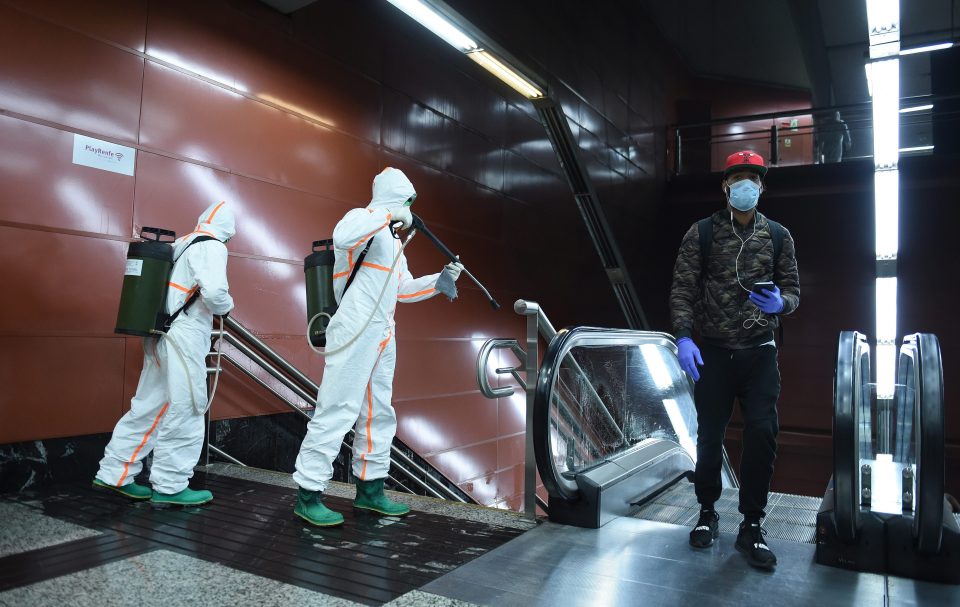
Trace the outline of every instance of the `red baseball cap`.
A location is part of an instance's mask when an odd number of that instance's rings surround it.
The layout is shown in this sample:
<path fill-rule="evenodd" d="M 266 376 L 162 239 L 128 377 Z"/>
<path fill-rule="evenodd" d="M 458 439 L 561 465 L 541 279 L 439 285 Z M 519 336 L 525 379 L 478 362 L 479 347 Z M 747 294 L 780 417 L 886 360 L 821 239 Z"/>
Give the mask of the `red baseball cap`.
<path fill-rule="evenodd" d="M 763 157 L 755 152 L 746 150 L 733 153 L 727 157 L 725 167 L 723 173 L 724 178 L 733 173 L 739 171 L 750 171 L 756 173 L 761 177 L 765 175 L 768 169 L 765 164 Z"/>

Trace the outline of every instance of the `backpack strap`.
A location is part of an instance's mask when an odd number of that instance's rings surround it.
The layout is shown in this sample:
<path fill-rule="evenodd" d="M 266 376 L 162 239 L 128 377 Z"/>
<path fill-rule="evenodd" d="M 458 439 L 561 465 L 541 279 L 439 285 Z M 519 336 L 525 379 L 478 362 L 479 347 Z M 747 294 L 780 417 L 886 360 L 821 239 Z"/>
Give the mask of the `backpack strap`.
<path fill-rule="evenodd" d="M 371 237 L 358 257 L 341 295 L 341 301 L 347 290 L 356 276 L 358 271 L 362 265 L 364 259 L 370 248 L 375 237 Z"/>
<path fill-rule="evenodd" d="M 774 264 L 778 263 L 783 246 L 785 231 L 782 225 L 775 221 L 768 218 L 767 220 L 770 228 L 771 236 L 773 242 L 774 254 Z"/>
<path fill-rule="evenodd" d="M 713 236 L 712 217 L 708 217 L 698 221 L 698 231 L 701 256 L 701 264 L 702 268 L 706 268 L 706 261 L 711 252 L 713 240 Z"/>
<path fill-rule="evenodd" d="M 162 326 L 162 331 L 167 332 L 175 319 L 182 313 L 184 313 L 200 298 L 199 289 L 192 294 L 182 306 L 169 316 L 163 315 Z M 174 260 L 175 264 L 191 246 L 200 242 L 218 240 L 211 236 L 202 235 L 192 240 Z"/>

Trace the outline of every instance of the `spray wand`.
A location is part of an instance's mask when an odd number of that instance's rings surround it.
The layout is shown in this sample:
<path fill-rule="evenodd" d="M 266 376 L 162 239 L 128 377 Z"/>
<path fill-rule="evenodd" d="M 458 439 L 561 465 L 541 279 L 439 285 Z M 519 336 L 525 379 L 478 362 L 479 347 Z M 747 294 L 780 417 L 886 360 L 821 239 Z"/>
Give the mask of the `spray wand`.
<path fill-rule="evenodd" d="M 440 239 L 429 230 L 423 222 L 416 214 L 412 214 L 413 223 L 412 226 L 415 230 L 425 235 L 443 255 L 453 262 L 463 265 L 458 256 L 451 251 Z M 494 310 L 498 310 L 500 306 L 485 287 L 464 267 L 462 270 L 481 290 L 488 300 Z"/>

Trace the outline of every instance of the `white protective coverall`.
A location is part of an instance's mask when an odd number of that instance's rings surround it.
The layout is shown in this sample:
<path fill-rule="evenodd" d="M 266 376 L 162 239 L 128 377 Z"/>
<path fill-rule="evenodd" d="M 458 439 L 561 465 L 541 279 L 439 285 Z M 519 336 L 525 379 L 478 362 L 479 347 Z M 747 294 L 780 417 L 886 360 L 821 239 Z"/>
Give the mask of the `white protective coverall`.
<path fill-rule="evenodd" d="M 166 312 L 171 314 L 181 307 L 194 292 L 199 290 L 199 300 L 174 320 L 167 335 L 173 337 L 183 356 L 183 363 L 167 337 L 144 339 L 144 364 L 130 410 L 117 423 L 96 476 L 103 482 L 120 486 L 132 483 L 142 467 L 142 459 L 153 450 L 154 456 L 149 479 L 155 492 L 174 495 L 186 488 L 199 458 L 204 434 L 204 411 L 207 403 L 206 374 L 206 357 L 210 350 L 213 315 L 227 314 L 233 307 L 233 300 L 229 293 L 226 269 L 228 253 L 224 243 L 235 234 L 235 216 L 229 206 L 222 202 L 207 208 L 200 217 L 195 231 L 174 242 L 174 264 L 167 293 Z M 192 241 L 201 236 L 210 236 L 217 239 L 200 242 L 187 248 Z"/>
<path fill-rule="evenodd" d="M 297 458 L 293 478 L 302 489 L 322 492 L 333 475 L 333 462 L 339 452 L 344 435 L 355 425 L 353 445 L 353 474 L 361 480 L 375 480 L 387 477 L 390 461 L 390 449 L 397 427 L 395 411 L 391 403 L 396 356 L 394 311 L 398 302 L 416 302 L 431 298 L 439 292 L 455 298 L 445 285 L 453 281 L 438 281 L 442 273 L 413 278 L 402 254 L 393 274 L 387 275 L 401 247 L 400 241 L 392 236 L 389 225 L 394 211 L 415 194 L 414 187 L 402 171 L 388 167 L 373 179 L 373 199 L 366 208 L 353 209 L 336 225 L 333 235 L 335 257 L 334 290 L 339 306 L 328 327 L 326 348 L 332 351 L 342 346 L 361 330 L 372 312 L 385 280 L 390 280 L 370 323 L 355 342 L 346 349 L 327 357 L 315 412 Z M 358 256 L 372 237 L 373 242 L 346 295 L 344 288 Z"/>

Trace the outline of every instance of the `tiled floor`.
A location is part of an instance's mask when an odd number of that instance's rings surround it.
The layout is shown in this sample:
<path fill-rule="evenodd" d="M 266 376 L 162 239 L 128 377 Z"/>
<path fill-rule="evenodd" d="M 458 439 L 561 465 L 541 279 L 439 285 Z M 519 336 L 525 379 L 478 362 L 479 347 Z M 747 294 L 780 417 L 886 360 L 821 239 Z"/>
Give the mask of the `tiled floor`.
<path fill-rule="evenodd" d="M 194 508 L 161 510 L 79 485 L 33 494 L 0 497 L 0 503 L 16 509 L 34 509 L 26 514 L 92 530 L 92 536 L 0 558 L 0 605 L 146 605 L 173 605 L 193 587 L 192 605 L 222 604 L 365 604 L 380 605 L 402 597 L 402 605 L 461 604 L 429 595 L 408 593 L 521 534 L 521 529 L 417 511 L 401 519 L 354 513 L 349 499 L 327 496 L 327 505 L 345 514 L 344 526 L 330 529 L 311 528 L 292 514 L 296 492 L 285 487 L 201 472 L 196 475 L 192 486 L 210 488 L 216 497 L 210 505 Z M 288 598 L 272 603 L 259 594 L 261 587 L 275 589 L 267 595 Z M 182 571 L 191 583 L 177 581 L 175 571 Z M 230 588 L 218 593 L 226 585 L 215 579 L 230 579 Z M 206 591 L 198 602 L 197 588 Z"/>
<path fill-rule="evenodd" d="M 0 553 L 0 558 L 15 554 L 73 541 L 102 534 L 99 531 L 73 524 L 43 514 L 33 505 L 0 501 Z"/>
<path fill-rule="evenodd" d="M 0 605 L 43 606 L 89 605 L 98 607 L 135 605 L 139 606 L 188 607 L 231 607 L 239 605 L 275 606 L 300 605 L 315 605 L 327 607 L 355 607 L 357 603 L 236 570 L 226 566 L 166 550 L 156 550 L 148 553 L 6 591 L 0 593 Z"/>

